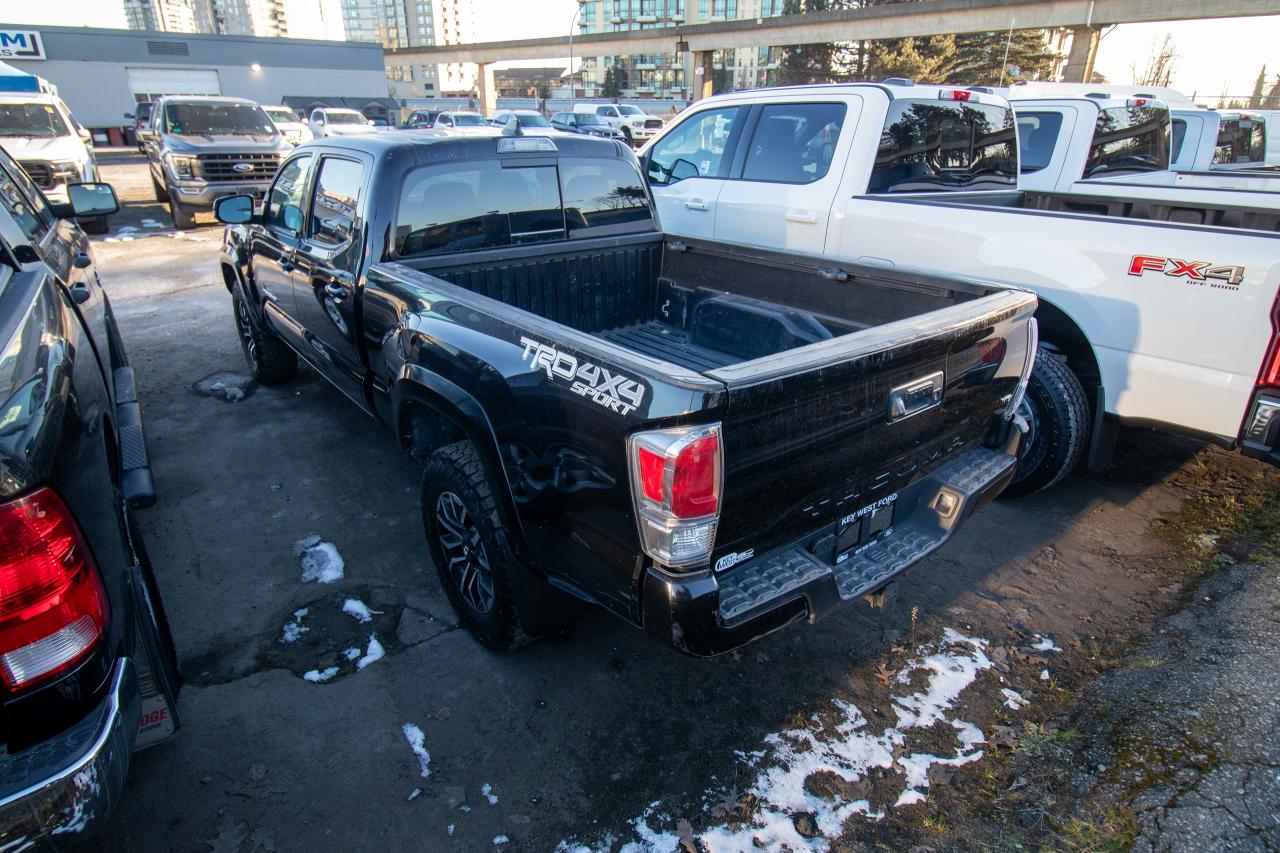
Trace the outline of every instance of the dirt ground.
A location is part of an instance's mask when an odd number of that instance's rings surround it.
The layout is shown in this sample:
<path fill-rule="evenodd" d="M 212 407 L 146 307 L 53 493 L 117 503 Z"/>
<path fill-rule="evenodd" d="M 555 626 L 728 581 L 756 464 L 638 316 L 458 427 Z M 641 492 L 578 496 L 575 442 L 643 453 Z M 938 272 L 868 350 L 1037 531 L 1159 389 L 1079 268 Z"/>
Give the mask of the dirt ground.
<path fill-rule="evenodd" d="M 1077 475 L 1048 493 L 988 507 L 946 547 L 904 576 L 896 599 L 882 611 L 856 604 L 817 624 L 797 626 L 713 661 L 684 658 L 602 612 L 588 612 L 571 630 L 502 657 L 484 651 L 457 627 L 425 550 L 418 506 L 418 472 L 387 432 L 309 370 L 282 388 L 248 384 L 217 262 L 220 230 L 212 224 L 172 237 L 165 207 L 153 202 L 142 159 L 119 152 L 102 155 L 103 173 L 129 203 L 94 249 L 138 378 L 161 501 L 141 517 L 187 679 L 180 703 L 183 727 L 175 738 L 136 756 L 126 795 L 110 827 L 88 847 L 101 851 L 503 850 L 640 849 L 733 849 L 715 841 L 717 827 L 750 826 L 770 808 L 757 795 L 782 731 L 821 733 L 820 740 L 902 724 L 895 697 L 940 683 L 927 655 L 958 648 L 946 629 L 973 640 L 964 659 L 980 670 L 947 707 L 947 725 L 912 728 L 889 761 L 851 782 L 848 766 L 811 775 L 804 785 L 814 801 L 853 809 L 835 831 L 807 812 L 786 815 L 804 845 L 842 850 L 1127 849 L 1140 830 L 1123 783 L 1094 796 L 1108 776 L 1089 764 L 1088 749 L 1115 721 L 1081 729 L 1090 688 L 1155 633 L 1159 620 L 1182 605 L 1235 533 L 1252 542 L 1270 533 L 1247 527 L 1245 515 L 1280 484 L 1274 472 L 1184 439 L 1146 432 L 1124 433 L 1115 466 L 1102 476 Z M 333 584 L 304 583 L 294 544 L 313 534 L 336 547 L 345 577 Z M 905 786 L 901 758 L 913 754 L 980 756 L 930 768 L 920 803 L 897 805 Z M 405 734 L 406 723 L 421 729 L 429 776 Z M 349 597 L 377 612 L 361 623 L 340 610 Z M 977 727 L 983 739 L 966 749 L 958 721 Z M 1204 510 L 1226 491 L 1235 496 L 1230 511 Z M 290 621 L 308 627 L 293 643 L 280 642 Z M 302 677 L 331 666 L 339 671 L 323 684 Z"/>

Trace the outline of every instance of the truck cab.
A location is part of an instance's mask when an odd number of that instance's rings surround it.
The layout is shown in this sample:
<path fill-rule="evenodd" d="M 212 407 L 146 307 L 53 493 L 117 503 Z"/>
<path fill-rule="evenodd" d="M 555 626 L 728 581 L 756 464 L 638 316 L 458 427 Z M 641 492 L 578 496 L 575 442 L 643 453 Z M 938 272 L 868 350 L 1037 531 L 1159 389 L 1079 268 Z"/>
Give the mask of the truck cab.
<path fill-rule="evenodd" d="M 1250 112 L 1191 109 L 1175 109 L 1172 113 L 1172 138 L 1171 169 L 1180 172 L 1193 172 L 1213 170 L 1225 171 L 1259 169 L 1267 168 L 1266 157 L 1269 138 L 1266 120 L 1262 115 Z"/>

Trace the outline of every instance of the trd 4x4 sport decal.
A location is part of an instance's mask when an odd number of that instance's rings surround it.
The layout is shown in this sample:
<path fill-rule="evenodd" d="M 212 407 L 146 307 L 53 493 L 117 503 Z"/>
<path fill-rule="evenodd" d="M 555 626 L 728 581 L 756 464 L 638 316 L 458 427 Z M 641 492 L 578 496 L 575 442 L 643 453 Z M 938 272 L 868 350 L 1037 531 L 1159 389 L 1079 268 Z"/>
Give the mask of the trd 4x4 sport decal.
<path fill-rule="evenodd" d="M 522 360 L 529 361 L 533 369 L 543 369 L 549 378 L 568 382 L 573 393 L 592 399 L 596 403 L 622 415 L 627 415 L 639 407 L 644 397 L 646 387 L 640 382 L 587 362 L 581 362 L 573 355 L 560 351 L 555 347 L 527 337 L 521 337 L 520 341 L 524 346 Z"/>
<path fill-rule="evenodd" d="M 1132 276 L 1141 276 L 1148 272 L 1159 273 L 1169 277 L 1184 278 L 1192 283 L 1205 284 L 1216 288 L 1234 290 L 1240 286 L 1245 273 L 1245 267 L 1233 265 L 1215 265 L 1207 261 L 1186 261 L 1174 258 L 1155 256 L 1134 255 L 1131 260 L 1128 274 Z"/>

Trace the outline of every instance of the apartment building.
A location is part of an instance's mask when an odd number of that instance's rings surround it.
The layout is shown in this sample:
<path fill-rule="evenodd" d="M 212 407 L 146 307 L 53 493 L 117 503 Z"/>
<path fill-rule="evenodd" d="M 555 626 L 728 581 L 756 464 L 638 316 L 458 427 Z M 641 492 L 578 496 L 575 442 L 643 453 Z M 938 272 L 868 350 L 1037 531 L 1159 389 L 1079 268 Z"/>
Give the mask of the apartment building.
<path fill-rule="evenodd" d="M 580 32 L 586 34 L 689 25 L 721 21 L 773 17 L 783 13 L 784 0 L 589 0 L 583 4 L 580 19 Z M 613 85 L 625 97 L 688 98 L 695 84 L 695 72 L 691 56 L 676 54 L 674 40 L 671 53 L 616 56 L 588 56 L 581 59 L 579 95 L 597 97 L 613 93 Z M 713 60 L 717 91 L 765 86 L 775 82 L 781 51 L 777 48 L 758 47 L 717 51 Z"/>
<path fill-rule="evenodd" d="M 398 48 L 440 44 L 452 44 L 475 40 L 475 0 L 341 0 L 347 38 L 353 41 L 379 42 L 384 48 Z M 471 95 L 475 89 L 476 71 L 474 64 L 455 63 L 435 65 L 414 65 L 394 64 L 389 61 L 386 67 L 389 91 L 392 97 L 406 99 L 460 94 Z"/>
<path fill-rule="evenodd" d="M 195 34 L 213 34 L 341 41 L 346 39 L 340 0 L 121 0 L 128 29 L 138 30 Z"/>

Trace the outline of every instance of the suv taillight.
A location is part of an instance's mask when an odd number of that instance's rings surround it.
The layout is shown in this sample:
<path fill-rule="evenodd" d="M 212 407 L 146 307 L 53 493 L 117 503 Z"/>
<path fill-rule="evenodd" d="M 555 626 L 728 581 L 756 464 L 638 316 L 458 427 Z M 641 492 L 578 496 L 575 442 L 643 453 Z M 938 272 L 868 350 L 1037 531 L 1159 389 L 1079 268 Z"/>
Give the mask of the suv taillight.
<path fill-rule="evenodd" d="M 62 500 L 50 488 L 42 488 L 30 495 L 0 504 L 0 673 L 10 690 L 22 689 L 48 679 L 72 667 L 90 653 L 107 627 L 107 604 L 104 588 L 82 535 Z"/>
<path fill-rule="evenodd" d="M 707 426 L 680 427 L 637 433 L 628 438 L 632 491 L 643 549 L 659 563 L 674 567 L 689 567 L 708 562 L 713 548 L 719 513 L 723 466 L 719 424 Z"/>

